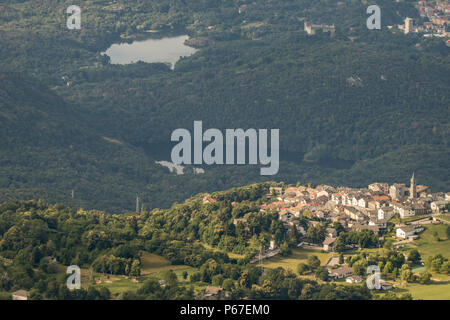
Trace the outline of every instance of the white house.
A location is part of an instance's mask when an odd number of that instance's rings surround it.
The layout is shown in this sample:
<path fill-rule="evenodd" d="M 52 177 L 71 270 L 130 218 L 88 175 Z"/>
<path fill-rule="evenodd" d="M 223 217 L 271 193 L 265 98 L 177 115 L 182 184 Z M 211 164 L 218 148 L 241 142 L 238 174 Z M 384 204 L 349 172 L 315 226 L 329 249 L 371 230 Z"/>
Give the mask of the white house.
<path fill-rule="evenodd" d="M 359 197 L 355 195 L 353 197 L 352 195 L 351 201 L 351 205 L 356 206 L 358 206 L 358 203 Z"/>
<path fill-rule="evenodd" d="M 359 207 L 368 208 L 369 203 L 371 199 L 366 197 L 359 197 L 358 200 L 358 204 L 357 204 Z"/>
<path fill-rule="evenodd" d="M 277 248 L 275 240 L 271 240 L 270 242 L 270 246 L 269 249 L 271 250 L 275 250 Z"/>
<path fill-rule="evenodd" d="M 409 205 L 396 204 L 392 207 L 394 207 L 394 212 L 398 213 L 402 219 L 403 218 L 404 218 L 416 215 L 415 214 L 415 212 L 412 207 L 408 206 Z"/>
<path fill-rule="evenodd" d="M 395 208 L 391 207 L 385 206 L 387 207 L 382 207 L 378 209 L 378 219 L 381 220 L 390 220 L 394 215 L 395 214 L 394 209 Z"/>
<path fill-rule="evenodd" d="M 410 225 L 406 226 L 400 227 L 396 229 L 396 236 L 399 238 L 406 239 L 410 237 L 412 237 L 418 233 L 424 230 L 424 229 L 422 226 L 418 225 Z"/>
<path fill-rule="evenodd" d="M 323 241 L 323 250 L 328 252 L 332 251 L 333 248 L 337 239 L 336 238 L 332 238 L 328 237 Z"/>
<path fill-rule="evenodd" d="M 445 206 L 448 202 L 449 201 L 434 201 L 430 203 L 431 209 L 433 212 L 434 213 L 442 213 Z"/>

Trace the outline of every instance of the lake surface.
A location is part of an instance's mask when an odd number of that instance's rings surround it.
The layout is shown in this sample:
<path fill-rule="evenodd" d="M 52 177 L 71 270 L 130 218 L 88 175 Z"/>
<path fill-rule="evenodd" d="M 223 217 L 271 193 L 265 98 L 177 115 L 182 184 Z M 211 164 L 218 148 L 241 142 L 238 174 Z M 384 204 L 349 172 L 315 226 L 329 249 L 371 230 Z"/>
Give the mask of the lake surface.
<path fill-rule="evenodd" d="M 174 67 L 176 62 L 182 57 L 189 56 L 195 53 L 197 49 L 188 46 L 183 43 L 190 37 L 186 35 L 180 35 L 182 36 L 166 37 L 159 39 L 150 39 L 139 41 L 135 41 L 130 44 L 126 43 L 114 44 L 103 53 L 109 56 L 112 64 L 129 64 L 141 61 L 149 63 L 170 63 L 172 70 Z"/>

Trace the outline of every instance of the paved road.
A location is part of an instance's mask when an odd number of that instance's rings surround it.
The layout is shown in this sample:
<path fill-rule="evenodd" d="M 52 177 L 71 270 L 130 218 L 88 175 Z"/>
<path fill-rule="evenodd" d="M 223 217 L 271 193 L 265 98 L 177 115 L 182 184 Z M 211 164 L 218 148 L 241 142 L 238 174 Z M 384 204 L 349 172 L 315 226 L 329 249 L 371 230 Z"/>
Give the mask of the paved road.
<path fill-rule="evenodd" d="M 436 216 L 434 218 L 439 221 L 445 224 L 450 224 L 450 222 L 446 220 L 440 218 Z"/>

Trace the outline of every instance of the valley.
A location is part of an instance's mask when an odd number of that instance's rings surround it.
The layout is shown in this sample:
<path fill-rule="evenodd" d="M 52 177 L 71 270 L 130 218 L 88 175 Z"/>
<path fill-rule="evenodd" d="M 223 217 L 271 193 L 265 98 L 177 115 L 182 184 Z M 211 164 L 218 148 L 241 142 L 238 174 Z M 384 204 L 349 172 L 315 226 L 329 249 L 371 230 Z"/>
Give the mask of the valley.
<path fill-rule="evenodd" d="M 132 1 L 98 1 L 86 3 L 81 9 L 82 26 L 80 30 L 68 30 L 65 23 L 65 2 L 55 0 L 29 1 L 8 0 L 1 5 L 0 22 L 0 71 L 2 82 L 0 93 L 0 117 L 3 129 L 2 164 L 0 178 L 0 200 L 39 198 L 53 203 L 60 202 L 79 207 L 125 212 L 134 211 L 136 194 L 148 208 L 166 207 L 199 192 L 210 192 L 258 181 L 266 181 L 255 166 L 204 166 L 205 174 L 175 175 L 154 162 L 169 159 L 171 146 L 170 135 L 176 128 L 188 128 L 198 119 L 210 128 L 280 128 L 280 168 L 275 179 L 292 183 L 297 181 L 359 187 L 378 179 L 389 182 L 407 179 L 412 171 L 419 172 L 430 187 L 446 190 L 449 186 L 448 107 L 448 48 L 441 39 L 426 39 L 418 34 L 401 34 L 384 27 L 380 30 L 366 30 L 365 4 L 358 1 L 344 1 L 323 6 L 310 0 L 280 2 L 276 5 L 262 0 L 246 5 L 232 1 L 205 0 L 198 4 L 175 1 L 170 5 Z M 147 39 L 150 33 L 154 39 L 183 33 L 200 47 L 192 56 L 181 58 L 172 68 L 164 63 L 113 64 L 104 53 L 112 44 Z M 418 11 L 411 3 L 386 1 L 379 1 L 383 14 L 383 26 L 401 24 L 406 16 L 421 19 Z M 336 25 L 335 34 L 323 33 L 308 35 L 304 28 L 304 20 Z M 12 116 L 11 107 L 21 116 Z M 76 190 L 75 199 L 71 199 L 71 190 Z"/>

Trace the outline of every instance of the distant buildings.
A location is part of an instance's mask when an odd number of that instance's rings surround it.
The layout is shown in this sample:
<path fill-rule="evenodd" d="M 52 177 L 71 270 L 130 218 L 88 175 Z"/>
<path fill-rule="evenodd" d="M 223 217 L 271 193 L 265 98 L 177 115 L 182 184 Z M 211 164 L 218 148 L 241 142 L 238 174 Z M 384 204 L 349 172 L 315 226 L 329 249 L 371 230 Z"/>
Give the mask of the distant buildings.
<path fill-rule="evenodd" d="M 339 279 L 350 276 L 353 272 L 352 268 L 348 267 L 339 267 L 341 268 L 333 269 L 329 270 L 329 274 L 330 278 L 335 279 Z"/>
<path fill-rule="evenodd" d="M 382 290 L 390 290 L 394 288 L 392 284 L 382 279 L 380 279 L 380 285 Z"/>
<path fill-rule="evenodd" d="M 333 248 L 337 239 L 338 238 L 335 238 L 327 237 L 323 243 L 323 250 L 328 252 L 332 251 Z"/>
<path fill-rule="evenodd" d="M 424 230 L 424 229 L 422 226 L 418 225 L 406 225 L 408 226 L 403 226 L 396 229 L 396 235 L 398 238 L 407 239 L 414 239 L 416 235 Z"/>
<path fill-rule="evenodd" d="M 389 220 L 395 215 L 394 208 L 390 206 L 386 206 L 378 209 L 378 219 Z"/>
<path fill-rule="evenodd" d="M 373 183 L 368 186 L 368 189 L 374 192 L 377 192 L 385 194 L 388 193 L 389 189 L 389 185 L 386 183 Z"/>
<path fill-rule="evenodd" d="M 450 201 L 450 194 L 441 192 L 433 193 L 429 187 L 417 184 L 414 172 L 408 187 L 404 184 L 371 183 L 367 188 L 334 187 L 325 185 L 321 185 L 314 188 L 304 186 L 283 188 L 279 187 L 271 187 L 267 195 L 268 200 L 273 198 L 273 202 L 260 205 L 260 212 L 270 211 L 278 213 L 278 218 L 283 224 L 287 231 L 296 228 L 299 235 L 305 236 L 307 227 L 298 220 L 304 216 L 311 218 L 306 220 L 309 226 L 322 223 L 317 219 L 330 221 L 331 223 L 338 222 L 343 226 L 345 231 L 354 231 L 359 232 L 365 230 L 373 231 L 376 235 L 381 236 L 388 226 L 388 221 L 397 215 L 402 219 L 415 216 L 419 216 L 433 213 L 438 214 L 445 212 L 445 207 Z M 325 238 L 321 245 L 313 244 L 317 247 L 329 252 L 334 250 L 338 235 L 334 228 L 325 228 Z M 409 239 L 421 231 L 417 228 L 402 227 L 397 230 L 397 237 L 404 239 Z M 234 220 L 234 224 L 243 223 L 246 217 Z"/>
<path fill-rule="evenodd" d="M 12 299 L 15 300 L 28 300 L 29 298 L 29 292 L 25 290 L 19 290 L 12 293 Z"/>
<path fill-rule="evenodd" d="M 208 286 L 205 290 L 199 293 L 195 298 L 195 300 L 220 300 L 225 298 L 225 292 L 222 288 L 218 287 Z"/>
<path fill-rule="evenodd" d="M 405 20 L 404 33 L 407 34 L 413 31 L 413 19 L 407 17 Z"/>
<path fill-rule="evenodd" d="M 404 197 L 405 193 L 405 184 L 394 184 L 389 187 L 389 196 L 394 200 Z"/>
<path fill-rule="evenodd" d="M 360 276 L 354 275 L 356 276 L 350 276 L 346 278 L 346 282 L 349 283 L 361 283 L 363 280 L 364 279 Z"/>
<path fill-rule="evenodd" d="M 203 198 L 203 203 L 213 203 L 217 202 L 217 200 L 209 196 L 210 195 L 205 195 Z"/>
<path fill-rule="evenodd" d="M 430 206 L 433 213 L 442 213 L 446 205 L 449 201 L 443 200 L 439 200 L 441 201 L 434 201 L 430 203 Z"/>
<path fill-rule="evenodd" d="M 247 4 L 243 4 L 239 6 L 238 13 L 240 14 L 244 12 L 248 7 L 248 6 Z"/>
<path fill-rule="evenodd" d="M 312 35 L 316 34 L 316 31 L 328 32 L 333 36 L 335 33 L 335 25 L 328 25 L 323 23 L 321 24 L 316 24 L 308 23 L 306 20 L 304 23 L 304 29 L 307 33 L 308 35 Z"/>
<path fill-rule="evenodd" d="M 447 28 L 450 24 L 450 2 L 448 1 L 433 2 L 429 1 L 419 1 L 419 6 L 418 8 L 420 17 L 425 21 L 422 24 L 420 20 L 416 21 L 416 26 L 412 19 L 408 17 L 405 20 L 404 24 L 398 26 L 399 29 L 404 31 L 405 34 L 412 33 L 423 33 L 424 37 L 449 37 L 450 35 Z"/>

